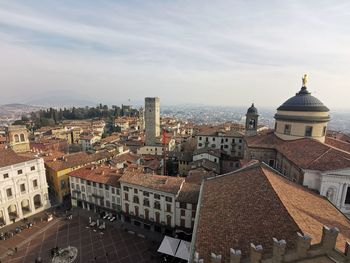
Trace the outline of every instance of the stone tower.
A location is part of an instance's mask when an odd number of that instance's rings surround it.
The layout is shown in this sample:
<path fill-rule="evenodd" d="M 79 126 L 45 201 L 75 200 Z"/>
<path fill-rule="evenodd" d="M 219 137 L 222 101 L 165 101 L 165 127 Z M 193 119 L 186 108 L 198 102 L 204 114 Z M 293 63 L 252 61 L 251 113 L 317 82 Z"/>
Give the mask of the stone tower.
<path fill-rule="evenodd" d="M 247 110 L 246 116 L 245 135 L 248 136 L 255 136 L 257 133 L 258 117 L 259 117 L 257 108 L 254 106 L 254 102 L 251 107 Z"/>
<path fill-rule="evenodd" d="M 7 128 L 7 132 L 8 140 L 10 146 L 16 153 L 26 152 L 30 151 L 30 148 L 28 136 L 28 131 L 26 127 L 21 125 L 12 125 Z"/>
<path fill-rule="evenodd" d="M 157 96 L 153 98 L 147 97 L 145 99 L 145 115 L 144 113 L 145 121 L 145 143 L 147 146 L 156 144 L 157 140 L 157 137 L 161 136 L 160 135 L 160 100 Z"/>

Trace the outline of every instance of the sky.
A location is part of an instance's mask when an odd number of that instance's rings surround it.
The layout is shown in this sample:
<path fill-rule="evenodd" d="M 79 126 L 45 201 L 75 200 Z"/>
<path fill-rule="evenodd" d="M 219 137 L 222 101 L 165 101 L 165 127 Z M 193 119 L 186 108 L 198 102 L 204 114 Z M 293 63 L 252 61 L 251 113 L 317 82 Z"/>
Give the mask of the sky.
<path fill-rule="evenodd" d="M 47 0 L 14 0 L 8 1 L 0 0 L 0 104 L 19 102 L 23 103 L 61 100 L 70 99 L 111 104 L 142 102 L 145 96 L 159 96 L 163 105 L 195 104 L 231 106 L 249 106 L 253 101 L 256 106 L 277 107 L 300 89 L 302 74 L 309 74 L 308 89 L 330 108 L 349 108 L 350 58 L 350 1 L 322 0 L 265 1 L 253 0 L 207 0 L 160 0 L 126 1 L 64 0 L 55 1 Z"/>

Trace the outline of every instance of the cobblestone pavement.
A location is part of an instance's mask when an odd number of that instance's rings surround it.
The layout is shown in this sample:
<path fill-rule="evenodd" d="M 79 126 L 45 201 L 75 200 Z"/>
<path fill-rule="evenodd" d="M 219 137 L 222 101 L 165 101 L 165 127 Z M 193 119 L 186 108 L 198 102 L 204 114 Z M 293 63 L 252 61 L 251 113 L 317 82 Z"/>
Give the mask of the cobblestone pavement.
<path fill-rule="evenodd" d="M 120 229 L 108 226 L 103 235 L 98 231 L 94 232 L 92 228 L 87 228 L 88 222 L 88 218 L 80 216 L 74 216 L 72 220 L 56 219 L 48 223 L 40 223 L 36 225 L 31 229 L 25 230 L 11 239 L 0 242 L 0 249 L 2 252 L 21 244 L 16 251 L 1 260 L 3 262 L 20 263 L 35 262 L 36 258 L 41 257 L 43 262 L 51 262 L 51 257 L 50 250 L 55 247 L 64 248 L 70 246 L 78 248 L 78 258 L 73 262 L 79 262 L 83 263 L 92 262 L 138 263 L 147 262 L 160 262 L 156 250 L 159 244 L 126 232 Z"/>

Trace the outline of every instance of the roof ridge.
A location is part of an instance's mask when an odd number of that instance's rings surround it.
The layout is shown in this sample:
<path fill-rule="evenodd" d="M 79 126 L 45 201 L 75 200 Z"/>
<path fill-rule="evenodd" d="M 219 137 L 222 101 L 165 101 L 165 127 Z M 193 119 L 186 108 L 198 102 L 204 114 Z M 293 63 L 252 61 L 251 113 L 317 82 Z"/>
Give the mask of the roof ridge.
<path fill-rule="evenodd" d="M 330 147 L 324 152 L 324 153 L 317 157 L 317 158 L 307 165 L 307 167 L 309 167 L 314 163 L 317 161 L 327 153 L 333 149 Z"/>

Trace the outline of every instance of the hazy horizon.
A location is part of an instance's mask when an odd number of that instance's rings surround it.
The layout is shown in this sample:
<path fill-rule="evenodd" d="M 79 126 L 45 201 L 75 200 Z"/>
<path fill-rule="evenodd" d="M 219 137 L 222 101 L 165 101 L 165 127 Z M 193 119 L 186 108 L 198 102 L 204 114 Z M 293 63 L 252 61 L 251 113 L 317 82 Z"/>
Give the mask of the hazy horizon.
<path fill-rule="evenodd" d="M 57 100 L 66 98 L 95 103 L 116 104 L 142 102 L 145 96 L 159 96 L 163 105 L 198 104 L 229 107 L 248 107 L 253 102 L 259 107 L 276 108 L 300 89 L 302 74 L 309 73 L 308 89 L 331 109 L 349 109 L 350 55 L 350 3 L 346 1 L 290 1 L 159 1 L 53 1 L 17 0 L 0 3 L 0 71 L 1 89 L 0 104 Z"/>

